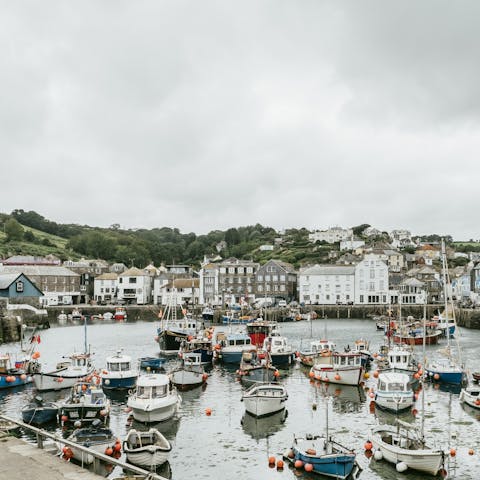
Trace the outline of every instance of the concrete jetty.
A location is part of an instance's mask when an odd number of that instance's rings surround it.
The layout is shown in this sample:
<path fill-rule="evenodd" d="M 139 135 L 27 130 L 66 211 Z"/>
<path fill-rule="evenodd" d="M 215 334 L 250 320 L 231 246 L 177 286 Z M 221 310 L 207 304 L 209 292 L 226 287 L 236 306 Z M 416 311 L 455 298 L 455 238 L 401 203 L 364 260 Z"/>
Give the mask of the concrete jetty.
<path fill-rule="evenodd" d="M 1 471 L 0 478 L 7 480 L 16 480 L 34 478 L 38 480 L 99 480 L 105 478 L 64 460 L 46 451 L 19 439 L 2 432 L 0 432 L 0 459 Z"/>

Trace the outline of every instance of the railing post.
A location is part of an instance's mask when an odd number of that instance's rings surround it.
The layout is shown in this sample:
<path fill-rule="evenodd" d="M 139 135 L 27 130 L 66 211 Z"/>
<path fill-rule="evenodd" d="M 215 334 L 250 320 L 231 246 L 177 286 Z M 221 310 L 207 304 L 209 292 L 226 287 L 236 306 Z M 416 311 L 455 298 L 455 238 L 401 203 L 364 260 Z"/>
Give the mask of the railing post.
<path fill-rule="evenodd" d="M 37 443 L 37 447 L 40 449 L 43 449 L 43 437 L 38 431 L 36 434 Z"/>

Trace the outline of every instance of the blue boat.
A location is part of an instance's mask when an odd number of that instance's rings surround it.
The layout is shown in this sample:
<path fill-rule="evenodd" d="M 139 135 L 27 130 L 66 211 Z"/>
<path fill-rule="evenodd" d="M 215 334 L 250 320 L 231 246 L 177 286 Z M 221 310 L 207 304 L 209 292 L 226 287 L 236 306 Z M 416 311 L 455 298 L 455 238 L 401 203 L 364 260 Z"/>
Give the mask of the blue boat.
<path fill-rule="evenodd" d="M 212 340 L 208 338 L 194 338 L 189 341 L 188 340 L 181 346 L 179 355 L 181 355 L 184 353 L 197 353 L 201 355 L 201 364 L 206 365 L 211 364 L 213 360 L 214 353 L 213 352 Z"/>
<path fill-rule="evenodd" d="M 244 350 L 250 350 L 255 347 L 251 344 L 251 338 L 245 333 L 231 333 L 219 341 L 220 348 L 217 352 L 217 358 L 225 363 L 239 364 Z M 218 335 L 216 339 L 219 339 Z"/>
<path fill-rule="evenodd" d="M 26 384 L 32 382 L 32 377 L 25 372 L 25 370 L 16 368 L 12 368 L 10 362 L 10 356 L 7 354 L 0 354 L 0 389 L 21 386 Z"/>
<path fill-rule="evenodd" d="M 293 453 L 293 461 L 300 460 L 305 464 L 310 464 L 313 468 L 312 472 L 326 476 L 344 480 L 350 476 L 356 466 L 356 453 L 335 442 L 331 438 L 327 438 L 320 436 L 307 435 L 303 438 L 295 437 L 291 450 Z M 288 453 L 287 457 L 292 460 L 292 453 Z"/>
<path fill-rule="evenodd" d="M 58 405 L 53 402 L 45 402 L 41 396 L 36 396 L 33 400 L 23 407 L 21 412 L 23 421 L 29 424 L 38 424 L 36 425 L 47 423 L 53 421 L 57 419 L 58 411 Z"/>
<path fill-rule="evenodd" d="M 132 368 L 131 356 L 121 354 L 121 351 L 118 351 L 117 354 L 106 359 L 106 369 L 101 372 L 100 376 L 102 380 L 102 386 L 103 390 L 124 389 L 131 389 L 135 387 L 138 374 L 136 370 Z"/>
<path fill-rule="evenodd" d="M 152 370 L 157 370 L 162 369 L 164 364 L 165 364 L 166 360 L 165 358 L 153 357 L 143 357 L 139 359 L 140 368 L 142 369 L 146 369 L 150 368 Z"/>
<path fill-rule="evenodd" d="M 458 365 L 454 362 L 447 358 L 443 358 L 430 363 L 426 369 L 427 376 L 431 381 L 455 385 L 462 385 L 466 383 L 466 374 L 462 367 Z"/>

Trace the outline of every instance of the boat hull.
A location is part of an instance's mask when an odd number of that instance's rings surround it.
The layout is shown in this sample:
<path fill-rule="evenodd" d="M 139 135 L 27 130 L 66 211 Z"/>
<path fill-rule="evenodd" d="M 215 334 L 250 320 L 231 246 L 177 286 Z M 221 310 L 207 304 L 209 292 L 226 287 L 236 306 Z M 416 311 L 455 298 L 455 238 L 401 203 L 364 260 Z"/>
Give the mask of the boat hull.
<path fill-rule="evenodd" d="M 260 394 L 256 395 L 245 395 L 242 399 L 247 413 L 256 417 L 264 417 L 281 411 L 285 408 L 288 397 L 286 392 L 282 395 L 268 394 L 264 395 Z"/>
<path fill-rule="evenodd" d="M 87 376 L 93 373 L 93 367 L 90 371 L 76 376 L 63 376 L 60 374 L 53 374 L 44 373 L 46 374 L 38 373 L 33 375 L 33 379 L 35 386 L 38 391 L 47 391 L 60 390 L 70 388 Z"/>
<path fill-rule="evenodd" d="M 394 343 L 400 344 L 413 345 L 411 346 L 418 345 L 423 345 L 423 336 L 415 336 L 417 337 L 409 336 L 405 336 L 397 334 L 393 334 L 393 339 Z M 428 335 L 425 338 L 425 343 L 428 345 L 437 344 L 441 333 L 439 330 L 436 334 Z"/>
<path fill-rule="evenodd" d="M 462 389 L 460 393 L 460 398 L 459 396 L 460 401 L 466 404 L 475 409 L 480 410 L 480 390 L 475 390 L 474 389 L 473 394 L 466 389 Z"/>
<path fill-rule="evenodd" d="M 175 353 L 179 351 L 182 344 L 184 342 L 188 339 L 189 334 L 185 332 L 176 332 L 168 330 L 164 330 L 159 336 L 159 340 L 160 350 L 165 353 Z"/>
<path fill-rule="evenodd" d="M 119 378 L 114 378 L 110 376 L 102 376 L 102 390 L 114 390 L 116 389 L 121 390 L 126 390 L 134 388 L 136 384 L 137 375 L 127 377 Z"/>
<path fill-rule="evenodd" d="M 15 387 L 25 385 L 32 382 L 32 377 L 30 376 L 25 375 L 27 374 L 17 375 L 2 375 L 4 374 L 0 375 L 0 389 Z M 6 381 L 8 377 L 11 380 L 12 380 L 13 377 L 13 381 Z M 23 375 L 26 377 L 22 379 L 22 378 Z"/>
<path fill-rule="evenodd" d="M 179 402 L 177 395 L 171 395 L 160 402 L 156 402 L 151 400 L 129 399 L 127 405 L 132 408 L 132 413 L 135 420 L 139 422 L 148 423 L 162 422 L 171 418 L 176 414 Z"/>
<path fill-rule="evenodd" d="M 292 352 L 287 352 L 289 353 L 271 353 L 270 356 L 272 365 L 277 366 L 285 366 L 293 364 L 295 356 L 296 355 Z"/>
<path fill-rule="evenodd" d="M 328 383 L 346 385 L 358 386 L 362 380 L 364 371 L 364 367 L 357 367 L 337 368 L 315 364 L 310 371 L 313 372 L 315 380 L 316 380 Z"/>
<path fill-rule="evenodd" d="M 170 451 L 166 451 L 158 449 L 158 447 L 151 446 L 147 446 L 142 448 L 137 451 L 130 451 L 126 453 L 127 462 L 137 466 L 150 468 L 153 466 L 158 466 L 164 464 L 168 459 Z"/>
<path fill-rule="evenodd" d="M 462 371 L 448 372 L 433 369 L 431 370 L 427 368 L 426 372 L 430 380 L 435 382 L 446 383 L 452 385 L 462 385 L 465 380 L 465 375 Z"/>
<path fill-rule="evenodd" d="M 47 423 L 56 420 L 58 413 L 58 408 L 52 407 L 41 407 L 39 408 L 31 408 L 22 410 L 22 418 L 25 423 L 32 424 L 38 424 L 36 425 Z"/>
<path fill-rule="evenodd" d="M 204 372 L 202 371 L 193 371 L 181 369 L 171 373 L 170 378 L 174 385 L 181 389 L 187 389 L 194 388 L 200 386 L 205 383 Z"/>
<path fill-rule="evenodd" d="M 385 392 L 377 391 L 375 397 L 375 405 L 380 409 L 394 413 L 402 412 L 408 410 L 413 406 L 415 399 L 412 393 L 404 394 L 400 395 L 389 392 Z"/>

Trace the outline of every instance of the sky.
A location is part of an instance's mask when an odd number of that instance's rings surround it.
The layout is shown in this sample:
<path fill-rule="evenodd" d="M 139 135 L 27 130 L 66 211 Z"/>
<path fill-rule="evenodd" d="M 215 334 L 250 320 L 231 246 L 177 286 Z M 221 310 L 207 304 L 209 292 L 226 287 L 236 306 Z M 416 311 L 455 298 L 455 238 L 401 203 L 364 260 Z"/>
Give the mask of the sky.
<path fill-rule="evenodd" d="M 279 229 L 296 228 L 323 229 L 333 225 L 352 226 L 367 223 L 383 230 L 406 227 L 414 234 L 450 234 L 457 240 L 480 239 L 478 220 L 480 65 L 478 60 L 480 1 L 421 0 L 399 1 L 253 0 L 240 1 L 156 0 L 37 1 L 1 2 L 0 11 L 0 212 L 8 213 L 17 208 L 34 210 L 54 222 L 108 226 L 118 222 L 123 228 L 177 227 L 183 232 L 205 233 L 212 230 L 259 223 Z"/>

